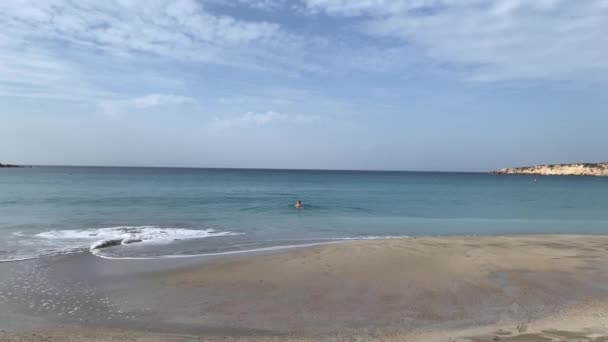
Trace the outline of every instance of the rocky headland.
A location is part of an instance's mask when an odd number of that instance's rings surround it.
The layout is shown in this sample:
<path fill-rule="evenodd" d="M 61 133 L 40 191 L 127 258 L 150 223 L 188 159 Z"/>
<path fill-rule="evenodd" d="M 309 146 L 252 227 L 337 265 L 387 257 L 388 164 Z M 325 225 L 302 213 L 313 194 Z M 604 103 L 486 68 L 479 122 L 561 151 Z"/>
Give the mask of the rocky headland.
<path fill-rule="evenodd" d="M 608 162 L 601 163 L 583 163 L 561 164 L 549 164 L 533 166 L 507 168 L 492 172 L 495 174 L 519 174 L 536 175 L 559 176 L 608 176 Z"/>
<path fill-rule="evenodd" d="M 0 168 L 9 168 L 20 167 L 22 166 L 11 164 L 6 164 L 0 163 Z"/>

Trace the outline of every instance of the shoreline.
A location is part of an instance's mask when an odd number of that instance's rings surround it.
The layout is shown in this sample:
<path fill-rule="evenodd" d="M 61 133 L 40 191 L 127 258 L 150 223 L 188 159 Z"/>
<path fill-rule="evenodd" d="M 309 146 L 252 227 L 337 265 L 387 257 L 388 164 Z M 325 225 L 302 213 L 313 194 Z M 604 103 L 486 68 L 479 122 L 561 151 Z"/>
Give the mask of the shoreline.
<path fill-rule="evenodd" d="M 608 237 L 608 233 L 604 234 L 592 233 L 518 233 L 476 234 L 415 235 L 391 236 L 382 236 L 331 238 L 307 239 L 301 239 L 301 241 L 321 240 L 323 241 L 298 244 L 275 245 L 266 247 L 238 250 L 232 250 L 221 252 L 215 252 L 196 254 L 166 254 L 168 255 L 134 257 L 106 256 L 100 253 L 106 248 L 77 247 L 75 251 L 57 252 L 50 255 L 34 256 L 15 259 L 10 259 L 0 260 L 0 265 L 4 263 L 16 263 L 26 261 L 49 259 L 64 257 L 64 256 L 91 255 L 101 259 L 113 261 L 140 261 L 190 259 L 200 259 L 201 263 L 208 259 L 213 260 L 220 258 L 234 256 L 250 256 L 261 255 L 269 253 L 286 253 L 292 250 L 296 250 L 329 245 L 370 241 L 374 241 L 408 239 L 434 239 L 477 238 L 490 238 L 527 237 L 531 238 L 572 237 Z M 283 240 L 269 240 L 263 242 L 277 242 Z M 284 241 L 294 242 L 299 240 L 288 239 Z"/>
<path fill-rule="evenodd" d="M 179 260 L 126 260 L 119 262 L 83 255 L 59 257 L 52 259 L 0 264 L 0 316 L 0 341 L 19 341 L 32 333 L 49 338 L 69 337 L 77 341 L 84 336 L 95 336 L 100 341 L 112 340 L 125 341 L 134 336 L 146 341 L 160 341 L 159 336 L 174 336 L 175 341 L 189 340 L 187 336 L 203 336 L 210 341 L 226 337 L 235 341 L 271 341 L 288 336 L 294 341 L 344 336 L 381 336 L 388 338 L 424 336 L 427 341 L 433 336 L 470 336 L 472 341 L 483 341 L 474 337 L 504 331 L 501 339 L 507 341 L 523 334 L 538 334 L 537 341 L 546 341 L 543 331 L 567 326 L 552 319 L 558 314 L 567 317 L 566 321 L 589 314 L 592 319 L 568 327 L 574 337 L 593 330 L 596 335 L 607 336 L 608 313 L 603 312 L 608 302 L 607 235 L 535 235 L 474 237 L 422 237 L 340 242 L 326 245 L 272 251 L 267 253 L 234 255 L 212 258 L 191 258 Z M 6 284 L 17 299 L 7 300 Z M 78 314 L 69 314 L 78 301 Z"/>

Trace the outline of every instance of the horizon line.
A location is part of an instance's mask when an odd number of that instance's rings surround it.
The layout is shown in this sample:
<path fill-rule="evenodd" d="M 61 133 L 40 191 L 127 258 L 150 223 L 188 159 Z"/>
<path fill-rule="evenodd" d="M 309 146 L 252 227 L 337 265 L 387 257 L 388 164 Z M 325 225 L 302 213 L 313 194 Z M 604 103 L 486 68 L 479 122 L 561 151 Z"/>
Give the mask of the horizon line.
<path fill-rule="evenodd" d="M 439 173 L 489 173 L 493 171 L 451 171 L 429 170 L 408 170 L 386 169 L 341 169 L 319 168 L 280 168 L 258 167 L 220 167 L 186 166 L 158 166 L 142 165 L 138 166 L 128 165 L 76 165 L 52 164 L 12 164 L 14 165 L 28 167 L 52 167 L 97 168 L 139 168 L 162 169 L 196 169 L 219 170 L 238 170 L 283 171 L 315 171 L 358 172 L 409 172 L 416 173 L 414 172 Z"/>

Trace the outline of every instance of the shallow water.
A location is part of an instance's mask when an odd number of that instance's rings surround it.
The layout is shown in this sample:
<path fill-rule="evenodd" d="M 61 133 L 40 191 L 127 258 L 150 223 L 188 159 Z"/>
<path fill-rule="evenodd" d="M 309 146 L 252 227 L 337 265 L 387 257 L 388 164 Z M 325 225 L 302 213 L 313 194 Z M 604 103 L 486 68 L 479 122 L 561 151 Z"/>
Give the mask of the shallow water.
<path fill-rule="evenodd" d="M 608 229 L 608 178 L 513 176 L 467 173 L 369 172 L 339 171 L 261 170 L 72 167 L 36 167 L 0 170 L 0 260 L 14 260 L 70 253 L 87 253 L 101 241 L 111 241 L 107 248 L 93 248 L 95 254 L 109 258 L 175 256 L 220 253 L 332 242 L 342 238 L 361 238 L 399 236 L 534 233 L 605 233 Z M 297 209 L 291 204 L 302 199 L 305 208 Z"/>

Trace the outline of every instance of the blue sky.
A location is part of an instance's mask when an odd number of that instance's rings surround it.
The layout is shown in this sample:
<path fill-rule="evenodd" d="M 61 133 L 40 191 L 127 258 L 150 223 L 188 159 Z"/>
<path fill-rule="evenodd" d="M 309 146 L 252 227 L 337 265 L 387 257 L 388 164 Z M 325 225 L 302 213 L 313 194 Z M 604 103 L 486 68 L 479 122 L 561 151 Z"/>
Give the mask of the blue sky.
<path fill-rule="evenodd" d="M 608 160 L 608 96 L 608 0 L 233 0 L 107 0 L 8 0 L 0 2 L 0 137 L 0 162 L 35 164 L 364 169 L 484 171 L 509 166 L 541 163 Z"/>

